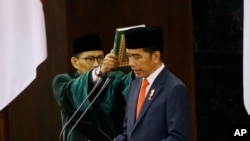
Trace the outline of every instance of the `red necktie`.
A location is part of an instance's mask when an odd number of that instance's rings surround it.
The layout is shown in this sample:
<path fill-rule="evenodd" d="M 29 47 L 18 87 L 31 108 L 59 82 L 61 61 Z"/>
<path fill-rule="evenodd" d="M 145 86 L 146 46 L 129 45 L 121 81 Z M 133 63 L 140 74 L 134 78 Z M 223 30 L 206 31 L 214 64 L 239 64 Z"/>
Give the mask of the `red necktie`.
<path fill-rule="evenodd" d="M 139 114 L 145 98 L 146 88 L 148 86 L 149 82 L 148 83 L 147 79 L 143 79 L 140 90 L 139 97 L 137 103 L 136 116 L 136 120 L 138 118 Z"/>

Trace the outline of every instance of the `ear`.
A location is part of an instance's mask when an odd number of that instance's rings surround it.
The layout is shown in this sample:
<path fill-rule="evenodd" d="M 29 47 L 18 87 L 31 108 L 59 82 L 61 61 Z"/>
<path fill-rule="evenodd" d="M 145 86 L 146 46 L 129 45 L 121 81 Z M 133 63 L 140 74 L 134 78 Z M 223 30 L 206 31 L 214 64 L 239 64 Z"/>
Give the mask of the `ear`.
<path fill-rule="evenodd" d="M 75 57 L 71 57 L 71 62 L 72 66 L 76 69 L 78 69 L 78 59 Z"/>
<path fill-rule="evenodd" d="M 160 60 L 161 56 L 160 51 L 155 51 L 153 54 L 153 59 L 154 63 L 158 63 Z"/>

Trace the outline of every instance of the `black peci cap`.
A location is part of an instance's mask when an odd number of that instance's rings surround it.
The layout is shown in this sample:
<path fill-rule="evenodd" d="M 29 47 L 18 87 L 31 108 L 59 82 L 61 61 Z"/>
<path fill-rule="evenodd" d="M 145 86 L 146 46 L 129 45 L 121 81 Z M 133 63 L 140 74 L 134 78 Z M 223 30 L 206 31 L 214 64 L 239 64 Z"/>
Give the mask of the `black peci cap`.
<path fill-rule="evenodd" d="M 140 27 L 136 28 L 133 28 L 126 31 L 124 32 L 125 36 L 126 48 L 131 49 L 143 48 L 152 47 L 156 48 L 158 50 L 162 50 L 163 46 L 163 32 L 161 28 L 159 27 Z"/>
<path fill-rule="evenodd" d="M 78 38 L 73 41 L 73 55 L 75 55 L 82 52 L 88 51 L 103 50 L 101 40 L 99 36 L 97 35 L 84 35 L 86 36 L 82 36 Z"/>

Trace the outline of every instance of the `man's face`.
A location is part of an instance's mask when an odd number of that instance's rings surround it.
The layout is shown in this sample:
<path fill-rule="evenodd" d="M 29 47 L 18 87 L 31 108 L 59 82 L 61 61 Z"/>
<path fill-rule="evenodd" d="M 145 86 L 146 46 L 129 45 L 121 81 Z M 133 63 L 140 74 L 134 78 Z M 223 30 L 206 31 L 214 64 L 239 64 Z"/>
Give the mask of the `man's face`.
<path fill-rule="evenodd" d="M 134 73 L 135 73 L 136 77 L 142 77 L 146 78 L 147 77 L 157 69 L 159 65 L 160 57 L 159 51 L 155 51 L 155 52 L 151 54 L 152 53 L 147 52 L 142 48 L 138 48 L 140 49 L 126 49 L 127 55 L 129 59 L 129 64 Z"/>
<path fill-rule="evenodd" d="M 101 50 L 97 50 L 95 51 L 87 51 L 80 53 L 77 55 L 71 58 L 71 62 L 74 68 L 78 70 L 76 71 L 80 74 L 82 74 L 88 71 L 93 68 L 98 66 L 98 65 L 102 64 L 104 57 L 104 52 Z"/>

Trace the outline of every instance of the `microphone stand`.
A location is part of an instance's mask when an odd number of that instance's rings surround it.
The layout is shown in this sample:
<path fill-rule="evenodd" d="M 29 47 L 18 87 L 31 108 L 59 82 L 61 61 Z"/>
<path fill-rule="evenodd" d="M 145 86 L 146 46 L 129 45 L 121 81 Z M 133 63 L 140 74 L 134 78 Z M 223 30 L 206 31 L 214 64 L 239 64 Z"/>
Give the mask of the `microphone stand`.
<path fill-rule="evenodd" d="M 59 141 L 61 141 L 63 134 L 66 128 L 70 123 L 72 120 L 76 115 L 80 109 L 86 102 L 93 93 L 101 83 L 107 76 L 108 75 L 103 75 L 97 82 L 94 86 L 92 90 L 91 91 L 87 96 L 82 102 L 77 109 L 70 118 L 64 125 L 60 133 L 59 137 Z M 63 136 L 63 141 L 65 141 L 64 137 Z M 66 137 L 67 139 L 67 134 Z"/>
<path fill-rule="evenodd" d="M 95 101 L 103 91 L 112 79 L 114 76 L 109 76 L 104 83 L 100 90 L 88 106 L 78 119 L 72 127 L 68 134 L 67 139 L 66 141 L 68 141 L 71 133 L 72 133 L 73 130 L 80 121 L 84 115 L 85 115 L 88 110 L 93 104 Z M 107 139 L 108 137 L 111 141 L 113 139 L 110 139 L 107 135 Z"/>

